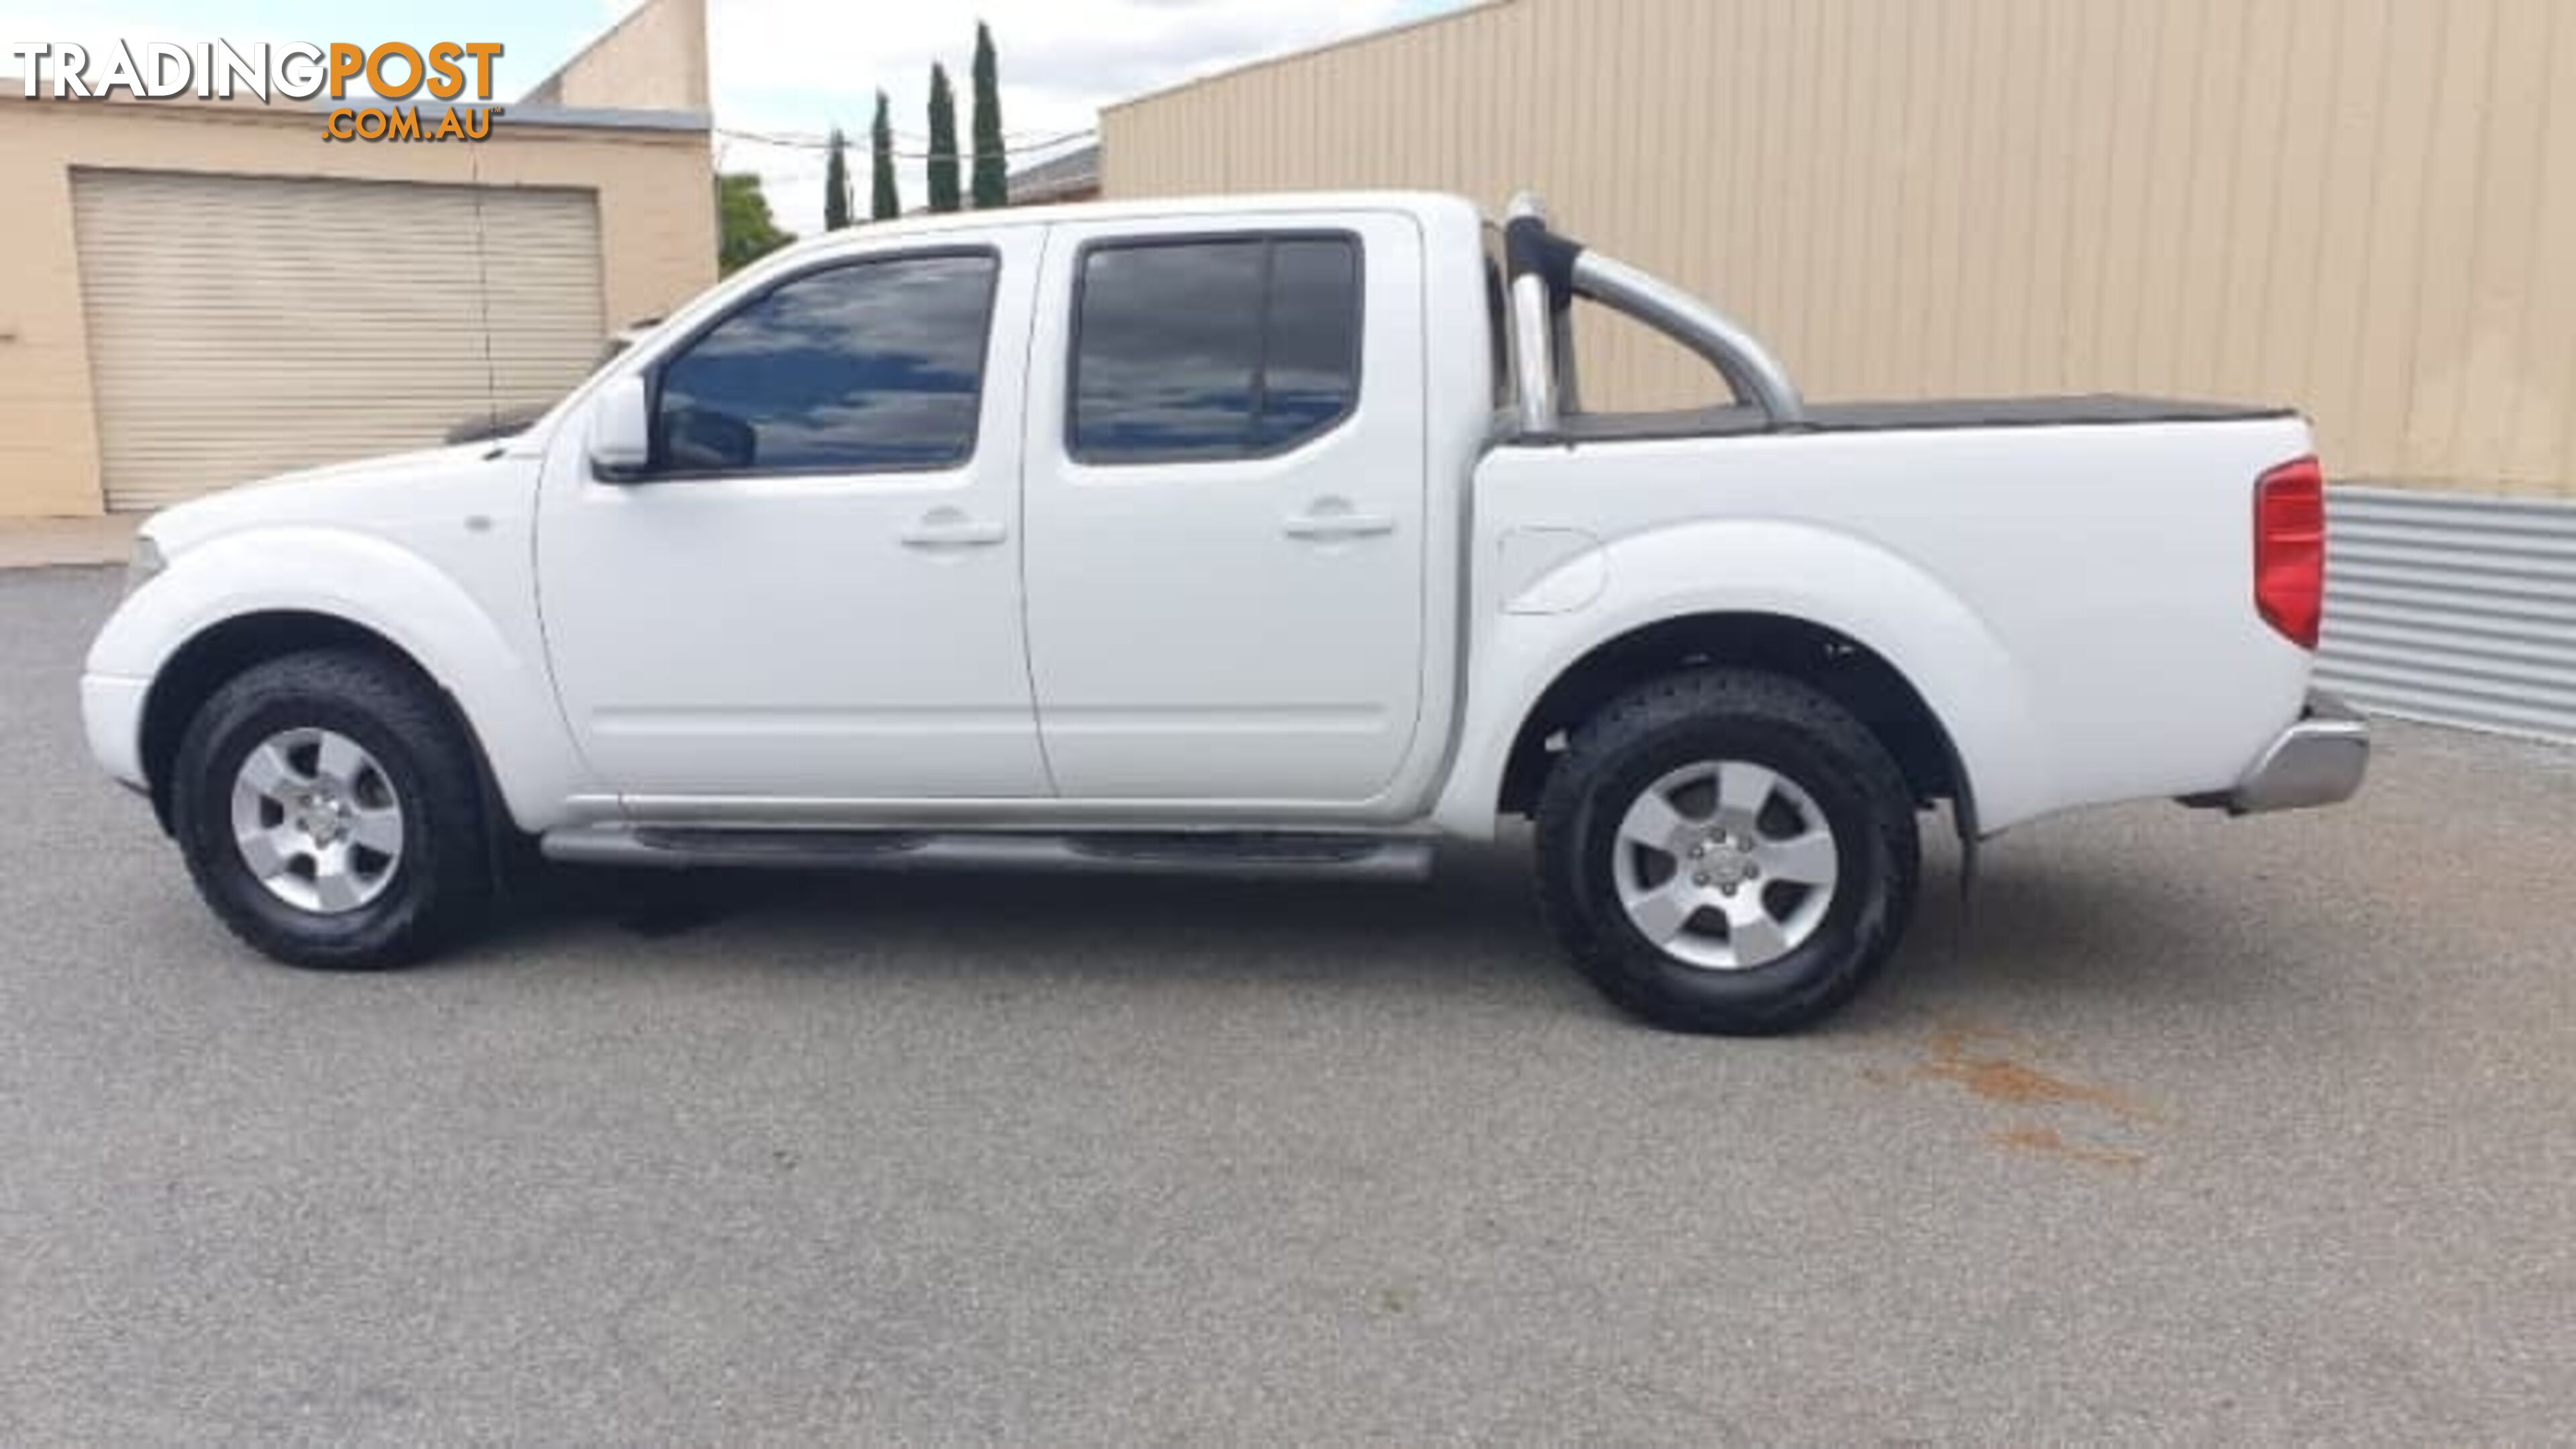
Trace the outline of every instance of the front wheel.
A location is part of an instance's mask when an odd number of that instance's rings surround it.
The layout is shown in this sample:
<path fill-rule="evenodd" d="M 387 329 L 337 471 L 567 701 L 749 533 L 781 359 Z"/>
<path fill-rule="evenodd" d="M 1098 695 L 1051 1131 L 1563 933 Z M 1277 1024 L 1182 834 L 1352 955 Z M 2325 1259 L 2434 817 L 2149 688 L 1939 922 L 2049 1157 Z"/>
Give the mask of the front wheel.
<path fill-rule="evenodd" d="M 216 691 L 190 723 L 173 767 L 173 826 L 200 894 L 233 932 L 268 956 L 295 966 L 354 969 L 390 967 L 417 960 L 481 919 L 490 890 L 473 747 L 430 684 L 392 662 L 358 650 L 296 654 L 251 667 Z"/>
<path fill-rule="evenodd" d="M 1812 1025 L 1848 1001 L 1884 965 L 1909 917 L 1920 862 L 1913 796 L 1899 768 L 1873 734 L 1833 699 L 1792 679 L 1748 671 L 1713 669 L 1662 679 L 1620 697 L 1576 732 L 1548 782 L 1536 819 L 1541 894 L 1551 923 L 1583 972 L 1612 1002 L 1657 1025 L 1694 1032 L 1770 1035 Z"/>

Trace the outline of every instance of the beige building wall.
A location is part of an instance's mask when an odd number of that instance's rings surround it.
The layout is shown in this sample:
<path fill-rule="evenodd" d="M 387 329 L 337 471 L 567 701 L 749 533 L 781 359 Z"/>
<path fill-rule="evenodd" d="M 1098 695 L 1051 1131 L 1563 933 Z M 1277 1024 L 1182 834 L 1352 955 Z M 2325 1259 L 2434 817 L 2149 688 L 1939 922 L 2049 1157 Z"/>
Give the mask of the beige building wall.
<path fill-rule="evenodd" d="M 706 0 L 648 0 L 522 97 L 522 104 L 594 108 L 632 109 L 707 114 L 710 104 L 706 43 L 707 29 Z"/>
<path fill-rule="evenodd" d="M 1496 209 L 1517 188 L 1535 185 L 1569 233 L 1696 288 L 1764 334 L 1816 398 L 2125 390 L 2292 402 L 2315 417 L 2336 475 L 2440 488 L 2576 496 L 2576 5 L 2560 0 L 1497 0 L 1474 10 L 1206 80 L 1104 112 L 1105 187 L 1111 196 L 1349 186 L 1418 186 L 1463 191 Z M 1695 363 L 1643 336 L 1617 336 L 1586 350 L 1593 399 L 1667 403 L 1703 394 Z"/>
<path fill-rule="evenodd" d="M 428 144 L 325 141 L 320 112 L 292 105 L 26 100 L 13 84 L 0 93 L 0 255 L 0 466 L 0 517 L 95 515 L 103 506 L 70 183 L 74 167 L 575 188 L 596 192 L 601 228 L 603 307 L 610 324 L 667 311 L 714 281 L 716 248 L 708 146 L 704 131 L 525 125 L 500 120 L 489 142 Z M 273 330 L 290 333 L 294 318 L 278 317 Z"/>

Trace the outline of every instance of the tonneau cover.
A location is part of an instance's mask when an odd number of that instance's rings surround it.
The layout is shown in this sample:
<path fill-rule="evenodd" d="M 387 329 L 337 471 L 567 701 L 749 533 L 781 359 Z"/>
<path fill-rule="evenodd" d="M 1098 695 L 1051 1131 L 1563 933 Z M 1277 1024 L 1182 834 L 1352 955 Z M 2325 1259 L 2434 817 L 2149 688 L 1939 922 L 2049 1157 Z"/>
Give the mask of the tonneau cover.
<path fill-rule="evenodd" d="M 1805 431 L 1842 432 L 1975 428 L 2094 426 L 2173 422 L 2239 421 L 2292 415 L 2291 408 L 2123 395 L 2104 395 L 1808 404 Z M 1560 421 L 1556 440 L 1573 442 L 1745 435 L 1773 430 L 1762 411 L 1742 404 L 1693 410 L 1568 415 Z"/>

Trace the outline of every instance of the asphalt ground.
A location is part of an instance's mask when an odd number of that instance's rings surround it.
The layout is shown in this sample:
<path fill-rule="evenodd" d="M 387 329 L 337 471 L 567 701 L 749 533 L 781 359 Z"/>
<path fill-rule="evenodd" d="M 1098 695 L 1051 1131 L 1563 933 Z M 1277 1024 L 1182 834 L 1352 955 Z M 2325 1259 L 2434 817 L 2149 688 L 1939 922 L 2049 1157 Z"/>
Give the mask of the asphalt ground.
<path fill-rule="evenodd" d="M 118 586 L 110 572 L 0 573 L 0 1442 L 1593 1441 L 1597 1442 L 2564 1441 L 2576 1419 L 2576 753 L 2389 724 L 2364 798 L 2336 811 L 2235 822 L 2153 805 L 2036 823 L 1994 842 L 1965 920 L 1953 851 L 1935 853 L 1914 935 L 1886 980 L 1830 1030 L 1766 1043 L 1663 1036 L 1616 1017 L 1561 965 L 1536 916 L 1523 841 L 1450 857 L 1429 887 L 996 877 L 565 878 L 453 959 L 394 976 L 313 975 L 266 965 L 220 931 L 142 806 L 91 769 L 75 715 L 77 659 Z"/>

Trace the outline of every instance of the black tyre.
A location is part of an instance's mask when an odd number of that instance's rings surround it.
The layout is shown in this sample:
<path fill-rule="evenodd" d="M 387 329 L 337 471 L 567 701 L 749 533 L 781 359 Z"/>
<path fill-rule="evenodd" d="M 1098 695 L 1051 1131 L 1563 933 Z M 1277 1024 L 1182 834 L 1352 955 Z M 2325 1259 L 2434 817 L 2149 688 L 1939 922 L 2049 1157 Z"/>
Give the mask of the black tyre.
<path fill-rule="evenodd" d="M 473 747 L 431 685 L 393 661 L 355 649 L 290 655 L 250 668 L 221 687 L 192 719 L 173 765 L 173 826 L 195 884 L 215 913 L 243 940 L 280 962 L 314 968 L 369 969 L 411 964 L 482 921 L 491 891 Z"/>
<path fill-rule="evenodd" d="M 1903 932 L 1916 888 L 1919 860 L 1914 798 L 1894 760 L 1871 732 L 1831 698 L 1791 679 L 1750 671 L 1711 669 L 1660 679 L 1614 700 L 1574 734 L 1546 786 L 1537 815 L 1537 863 L 1546 914 L 1579 967 L 1612 1002 L 1659 1026 L 1693 1032 L 1771 1035 L 1811 1025 L 1850 1000 L 1883 964 Z"/>

